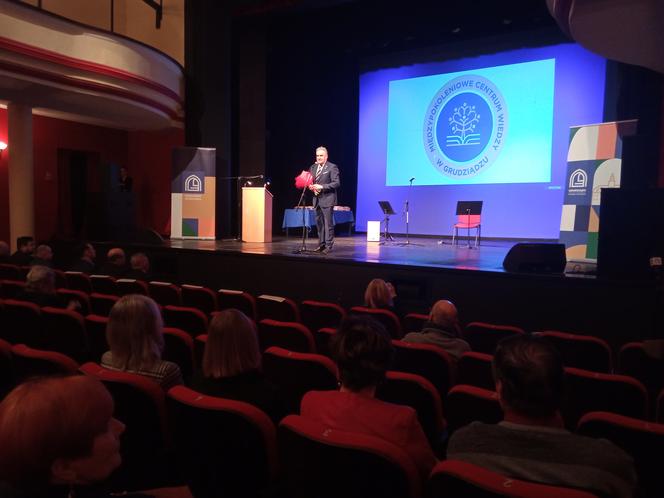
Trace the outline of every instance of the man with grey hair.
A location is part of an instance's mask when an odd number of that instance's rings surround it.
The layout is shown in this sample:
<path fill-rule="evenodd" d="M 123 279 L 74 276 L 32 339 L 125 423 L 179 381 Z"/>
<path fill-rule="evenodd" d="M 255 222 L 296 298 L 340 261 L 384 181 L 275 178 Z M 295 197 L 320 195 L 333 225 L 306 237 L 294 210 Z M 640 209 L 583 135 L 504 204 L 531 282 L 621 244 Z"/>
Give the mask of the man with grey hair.
<path fill-rule="evenodd" d="M 106 260 L 99 270 L 99 274 L 104 275 L 108 275 L 117 278 L 121 278 L 127 270 L 126 265 L 126 256 L 124 250 L 118 247 L 113 247 L 107 253 Z"/>
<path fill-rule="evenodd" d="M 151 280 L 149 275 L 150 267 L 150 262 L 146 254 L 141 252 L 139 252 L 132 255 L 130 259 L 130 263 L 131 269 L 125 274 L 125 278 L 127 278 L 145 281 Z"/>
<path fill-rule="evenodd" d="M 52 269 L 53 265 L 52 261 L 53 259 L 53 252 L 50 246 L 45 244 L 41 244 L 35 249 L 34 256 L 30 262 L 30 266 L 37 266 L 35 265 L 46 266 Z"/>
<path fill-rule="evenodd" d="M 406 335 L 403 339 L 405 342 L 431 344 L 441 347 L 455 359 L 457 359 L 465 352 L 470 351 L 471 348 L 467 342 L 461 338 L 461 331 L 458 319 L 458 313 L 454 304 L 447 300 L 439 300 L 433 306 L 429 315 L 429 319 L 421 332 L 412 332 Z"/>
<path fill-rule="evenodd" d="M 319 246 L 314 250 L 325 254 L 329 253 L 332 249 L 334 242 L 334 230 L 333 209 L 337 202 L 337 190 L 340 186 L 340 179 L 338 166 L 328 161 L 328 152 L 325 147 L 321 146 L 316 149 L 316 159 L 314 164 L 310 168 L 310 173 L 314 179 L 314 183 L 308 187 L 314 193 L 313 203 L 316 213 L 316 221 L 319 240 Z"/>

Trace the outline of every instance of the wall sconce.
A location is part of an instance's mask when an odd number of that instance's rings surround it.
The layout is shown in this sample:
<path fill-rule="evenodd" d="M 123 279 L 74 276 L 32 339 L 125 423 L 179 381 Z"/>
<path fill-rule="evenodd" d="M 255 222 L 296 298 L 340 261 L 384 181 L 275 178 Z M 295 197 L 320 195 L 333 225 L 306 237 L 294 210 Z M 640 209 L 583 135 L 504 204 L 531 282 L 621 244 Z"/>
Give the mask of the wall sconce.
<path fill-rule="evenodd" d="M 0 141 L 0 157 L 1 159 L 4 150 L 7 149 L 8 145 L 8 144 L 2 141 Z"/>

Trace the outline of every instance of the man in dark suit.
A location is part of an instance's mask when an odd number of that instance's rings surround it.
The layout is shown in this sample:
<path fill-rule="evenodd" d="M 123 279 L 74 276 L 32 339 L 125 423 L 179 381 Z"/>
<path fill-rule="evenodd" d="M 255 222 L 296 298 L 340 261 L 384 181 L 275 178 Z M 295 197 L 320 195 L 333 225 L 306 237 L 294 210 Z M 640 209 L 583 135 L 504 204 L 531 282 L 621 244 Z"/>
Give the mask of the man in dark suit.
<path fill-rule="evenodd" d="M 340 186 L 340 179 L 338 166 L 328 161 L 328 152 L 326 148 L 321 146 L 316 149 L 316 162 L 310 167 L 310 173 L 314 179 L 314 183 L 308 187 L 314 193 L 313 204 L 316 211 L 316 220 L 319 239 L 319 245 L 316 251 L 326 254 L 332 249 L 334 242 L 334 232 L 333 209 L 337 202 L 337 190 Z"/>

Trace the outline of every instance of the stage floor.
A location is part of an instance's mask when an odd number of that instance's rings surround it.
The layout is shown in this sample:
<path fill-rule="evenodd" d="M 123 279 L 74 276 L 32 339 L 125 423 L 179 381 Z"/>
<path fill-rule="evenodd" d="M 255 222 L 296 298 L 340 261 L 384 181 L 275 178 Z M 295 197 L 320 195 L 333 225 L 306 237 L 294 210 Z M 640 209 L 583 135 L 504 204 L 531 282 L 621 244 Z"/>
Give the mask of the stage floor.
<path fill-rule="evenodd" d="M 444 239 L 442 245 L 437 238 L 411 237 L 407 246 L 405 237 L 395 237 L 395 241 L 384 244 L 376 242 L 367 242 L 365 234 L 350 236 L 336 237 L 334 248 L 328 255 L 312 252 L 318 246 L 317 239 L 310 239 L 305 243 L 310 252 L 296 254 L 302 246 L 302 238 L 292 237 L 275 237 L 272 243 L 248 243 L 235 240 L 218 240 L 212 241 L 190 240 L 167 240 L 163 245 L 176 249 L 201 250 L 290 257 L 307 259 L 352 261 L 362 263 L 375 263 L 393 265 L 493 272 L 504 272 L 502 265 L 504 257 L 516 241 L 485 241 L 478 247 L 469 248 L 467 242 L 462 240 L 460 245 L 451 245 L 451 239 Z"/>

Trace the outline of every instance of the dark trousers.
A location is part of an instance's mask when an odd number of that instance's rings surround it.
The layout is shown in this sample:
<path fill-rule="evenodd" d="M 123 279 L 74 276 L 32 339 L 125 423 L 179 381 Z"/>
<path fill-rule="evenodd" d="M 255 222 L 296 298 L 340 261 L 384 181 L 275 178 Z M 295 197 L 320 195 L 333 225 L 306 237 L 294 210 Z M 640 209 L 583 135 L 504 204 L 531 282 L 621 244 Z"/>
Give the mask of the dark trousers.
<path fill-rule="evenodd" d="M 333 211 L 333 207 L 322 207 L 319 205 L 316 206 L 316 221 L 319 240 L 319 245 L 324 245 L 329 249 L 331 249 L 334 243 L 334 230 Z"/>

